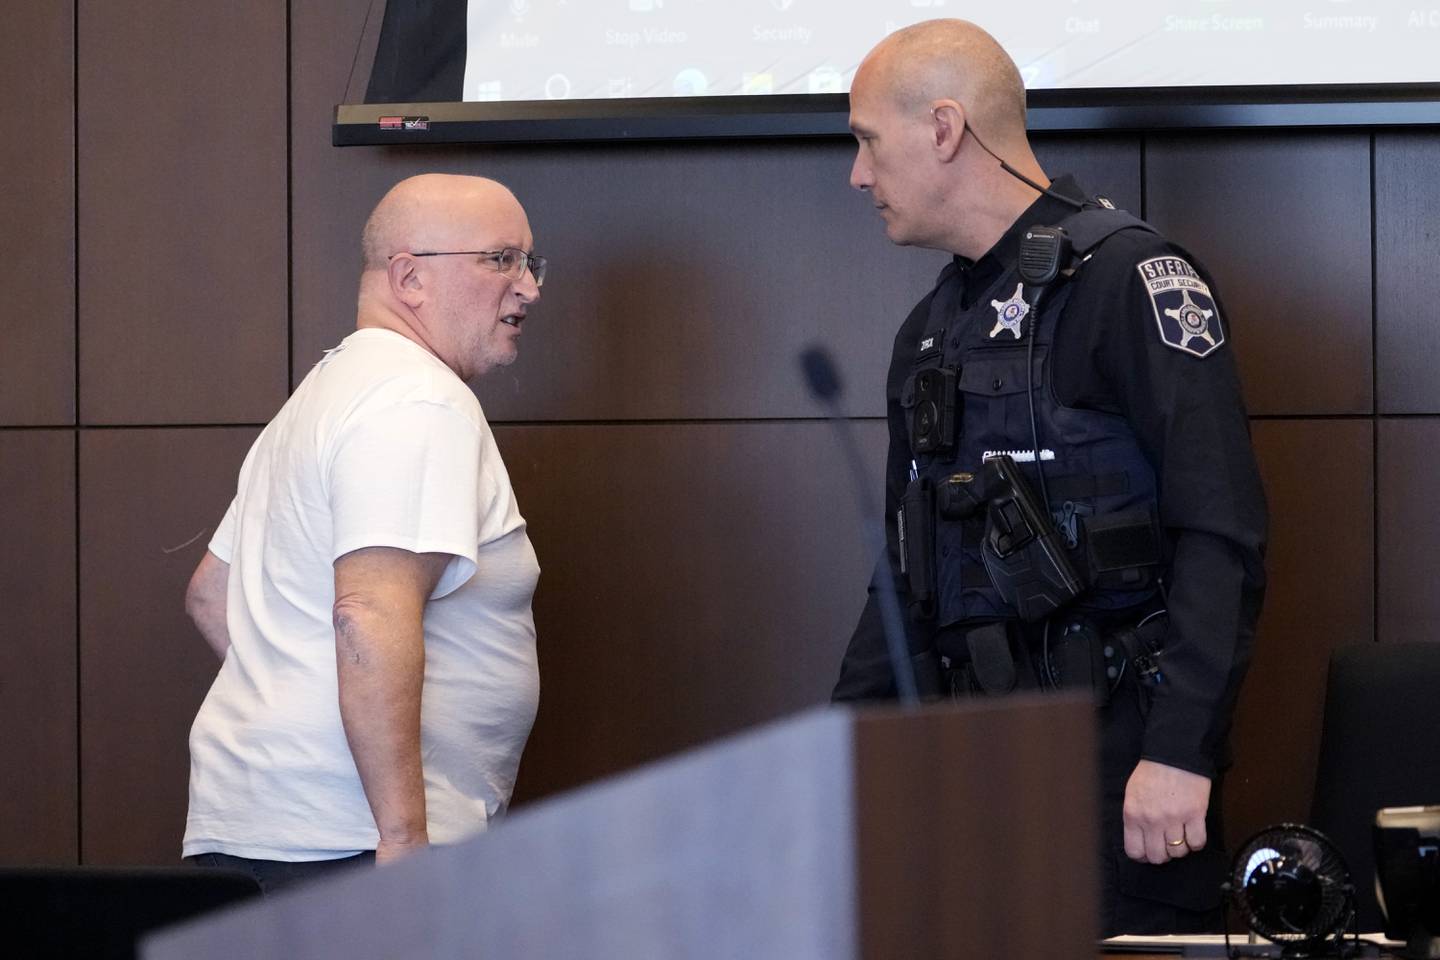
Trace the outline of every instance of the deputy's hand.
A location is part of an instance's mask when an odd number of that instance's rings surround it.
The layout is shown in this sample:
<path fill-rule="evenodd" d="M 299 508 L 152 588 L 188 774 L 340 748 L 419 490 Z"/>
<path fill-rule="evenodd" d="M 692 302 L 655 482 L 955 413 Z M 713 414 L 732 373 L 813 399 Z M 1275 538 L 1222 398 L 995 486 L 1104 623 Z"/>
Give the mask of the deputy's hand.
<path fill-rule="evenodd" d="M 1203 848 L 1207 841 L 1205 822 L 1211 784 L 1210 778 L 1148 760 L 1140 760 L 1127 783 L 1123 809 L 1125 853 L 1134 860 L 1162 864 Z"/>
<path fill-rule="evenodd" d="M 422 836 L 418 838 L 396 839 L 389 839 L 381 838 L 376 848 L 375 863 L 381 865 L 394 861 L 423 849 L 428 846 L 428 837 Z"/>

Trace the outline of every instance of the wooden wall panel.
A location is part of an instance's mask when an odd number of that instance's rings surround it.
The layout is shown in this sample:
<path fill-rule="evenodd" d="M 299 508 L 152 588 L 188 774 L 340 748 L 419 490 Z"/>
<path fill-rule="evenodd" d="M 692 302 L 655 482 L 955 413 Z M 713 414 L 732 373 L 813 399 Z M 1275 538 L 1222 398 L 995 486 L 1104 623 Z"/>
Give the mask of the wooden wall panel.
<path fill-rule="evenodd" d="M 542 687 L 539 720 L 522 766 L 518 800 L 534 799 L 828 699 L 873 566 L 856 513 L 855 494 L 830 425 L 824 422 L 780 423 L 501 427 L 496 433 L 542 566 L 536 609 Z M 867 481 L 879 492 L 884 443 L 884 423 L 875 420 L 858 425 L 869 463 Z"/>
<path fill-rule="evenodd" d="M 73 527 L 74 462 L 70 434 L 0 432 L 0 481 L 18 485 L 0 527 L 51 560 L 0 562 L 5 609 L 27 611 L 17 637 L 74 636 L 75 544 L 82 544 L 80 643 L 48 641 L 19 664 L 47 684 L 23 715 L 46 717 L 30 744 L 55 780 L 14 801 L 61 811 L 24 836 L 0 834 L 16 858 L 165 863 L 177 854 L 185 801 L 185 732 L 216 666 L 181 611 L 182 586 L 223 506 L 253 428 L 176 429 L 182 424 L 263 422 L 280 404 L 290 380 L 288 297 L 294 292 L 294 381 L 352 323 L 358 236 L 367 209 L 395 179 L 428 169 L 486 173 L 510 182 L 530 208 L 539 246 L 557 265 L 516 365 L 478 384 L 499 433 L 545 569 L 537 602 L 545 693 L 519 799 L 537 797 L 826 698 L 862 597 L 869 566 L 829 428 L 804 393 L 793 354 L 815 338 L 830 341 L 847 379 L 849 411 L 878 417 L 889 342 L 906 309 L 927 289 L 945 256 L 890 246 L 865 200 L 846 186 L 852 146 L 846 141 L 334 149 L 329 142 L 332 105 L 364 87 L 370 0 L 246 0 L 231 6 L 85 1 L 16 8 L 6 38 L 28 57 L 0 64 L 9 99 L 0 117 L 26 133 L 0 143 L 0 164 L 26 186 L 0 199 L 10 230 L 0 260 L 18 293 L 3 314 L 0 424 L 62 425 L 74 421 L 75 285 L 80 298 L 80 418 L 91 425 L 152 425 L 157 429 L 85 431 L 80 475 L 82 539 Z M 1070 172 L 1192 247 L 1221 281 L 1254 413 L 1317 415 L 1373 411 L 1438 413 L 1427 317 L 1433 310 L 1435 134 L 1379 132 L 1375 150 L 1378 382 L 1371 384 L 1369 135 L 1361 131 L 1148 136 L 1114 136 L 1041 135 L 1036 152 L 1050 173 Z M 1371 420 L 1260 422 L 1255 429 L 1274 517 L 1271 593 L 1237 727 L 1238 762 L 1231 792 L 1232 836 L 1307 809 L 1324 660 L 1331 646 L 1371 637 L 1374 613 Z M 1399 638 L 1435 626 L 1424 501 L 1437 420 L 1381 420 L 1379 638 Z M 877 489 L 884 423 L 861 423 Z M 74 830 L 76 790 L 82 791 L 83 850 Z"/>
<path fill-rule="evenodd" d="M 1379 413 L 1440 413 L 1440 337 L 1436 336 L 1437 305 L 1440 301 L 1440 202 L 1440 132 L 1383 132 L 1375 135 L 1375 197 L 1377 399 Z"/>
<path fill-rule="evenodd" d="M 1269 584 L 1250 673 L 1243 688 L 1235 722 L 1236 764 L 1227 783 L 1227 837 L 1232 849 L 1262 827 L 1284 820 L 1302 822 L 1308 818 L 1318 749 L 1328 658 L 1334 648 L 1374 639 L 1374 542 L 1373 425 L 1367 420 L 1261 421 L 1252 427 L 1270 509 Z"/>
<path fill-rule="evenodd" d="M 847 139 L 786 142 L 551 145 L 530 147 L 334 148 L 328 144 L 333 92 L 345 88 L 364 20 L 364 5 L 346 1 L 326 10 L 296 10 L 294 20 L 295 378 L 350 329 L 359 235 L 369 209 L 394 181 L 425 170 L 490 174 L 511 186 L 528 209 L 538 248 L 553 260 L 553 274 L 527 328 L 519 362 L 476 384 L 491 418 L 500 421 L 806 417 L 815 411 L 795 370 L 794 356 L 812 341 L 828 342 L 852 385 L 845 407 L 858 415 L 883 415 L 883 380 L 893 336 L 909 307 L 927 291 L 947 258 L 937 252 L 894 248 L 865 199 L 847 186 L 854 145 Z M 1049 139 L 1041 151 L 1057 171 L 1069 169 L 1139 209 L 1139 145 L 1134 137 L 1088 141 L 1062 137 Z"/>
<path fill-rule="evenodd" d="M 1355 414 L 1372 412 L 1372 359 L 1369 139 L 1364 133 L 1271 133 L 1151 136 L 1146 153 L 1147 218 L 1210 267 L 1225 303 L 1251 414 Z"/>
<path fill-rule="evenodd" d="M 187 803 L 189 727 L 219 663 L 183 612 L 184 588 L 232 497 L 242 457 L 258 432 L 254 427 L 86 431 L 81 441 L 81 685 L 82 857 L 86 864 L 172 863 L 178 861 Z"/>
<path fill-rule="evenodd" d="M 369 78 L 364 63 L 373 63 L 375 22 L 383 17 L 383 7 L 368 0 L 330 0 L 324 3 L 295 4 L 291 11 L 290 31 L 291 186 L 295 216 L 291 229 L 294 320 L 293 343 L 293 383 L 298 383 L 323 352 L 353 328 L 360 255 L 359 240 L 366 215 L 392 183 L 412 173 L 434 168 L 474 149 L 463 145 L 426 148 L 337 148 L 330 145 L 334 106 L 348 95 L 348 102 L 362 102 Z M 539 237 L 544 237 L 541 223 L 535 225 Z"/>
<path fill-rule="evenodd" d="M 222 4 L 196 4 L 173 0 L 80 0 L 78 9 L 80 244 L 79 250 L 81 418 L 91 424 L 256 422 L 268 418 L 285 398 L 287 384 L 286 0 L 251 0 Z"/>
<path fill-rule="evenodd" d="M 7 187 L 0 195 L 0 283 L 7 292 L 0 320 L 0 424 L 49 425 L 73 423 L 75 378 L 74 291 L 75 188 L 74 137 L 74 9 L 71 3 L 8 4 L 5 13 L 5 56 L 0 57 L 0 130 L 0 171 L 4 171 Z"/>
<path fill-rule="evenodd" d="M 297 148 L 296 202 L 296 375 L 353 324 L 356 239 L 368 209 L 395 179 L 426 170 L 485 173 L 510 185 L 528 209 L 538 249 L 552 259 L 552 274 L 526 328 L 519 361 L 476 385 L 494 420 L 669 419 L 808 416 L 814 412 L 794 359 L 810 342 L 827 342 L 857 389 L 847 399 L 851 411 L 879 416 L 890 343 L 908 308 L 927 291 L 947 258 L 933 251 L 904 250 L 890 245 L 866 200 L 846 185 L 851 148 L 839 141 L 747 144 L 640 144 L 474 148 L 406 154 L 348 147 L 339 161 L 353 170 L 347 199 L 334 198 L 335 171 L 304 168 Z M 326 184 L 323 196 L 309 189 L 316 176 Z M 316 215 L 322 206 L 333 212 L 331 221 Z"/>
<path fill-rule="evenodd" d="M 76 665 L 75 459 L 73 431 L 0 431 L 0 595 L 0 768 L 6 780 L 0 790 L 0 864 L 76 864 L 77 860 Z"/>
<path fill-rule="evenodd" d="M 297 146 L 296 217 L 296 374 L 347 331 L 350 314 L 331 305 L 353 302 L 356 238 L 369 207 L 396 178 L 428 169 L 485 173 L 508 183 L 527 206 L 539 249 L 551 257 L 554 270 L 522 342 L 520 361 L 476 384 L 492 418 L 502 421 L 787 417 L 811 415 L 814 409 L 795 370 L 794 357 L 811 342 L 827 342 L 856 387 L 845 405 L 853 415 L 881 415 L 883 380 L 893 336 L 911 305 L 927 292 L 947 257 L 934 251 L 893 247 L 862 197 L 845 184 L 854 148 L 844 140 L 746 144 L 634 144 L 557 147 L 460 148 L 448 153 L 348 148 L 315 168 L 313 187 Z M 1048 151 L 1057 169 L 1075 169 L 1088 181 L 1139 206 L 1139 144 L 1123 141 L 1057 141 Z M 335 195 L 334 164 L 354 169 L 349 199 Z M 311 216 L 323 207 L 345 216 Z"/>
<path fill-rule="evenodd" d="M 1440 568 L 1436 562 L 1436 545 L 1440 543 L 1440 516 L 1431 508 L 1440 471 L 1440 418 L 1379 419 L 1379 432 L 1376 507 L 1378 514 L 1378 639 L 1382 641 L 1440 640 Z"/>
<path fill-rule="evenodd" d="M 1038 160 L 1048 175 L 1054 178 L 1066 173 L 1074 174 L 1084 187 L 1110 199 L 1118 207 L 1143 218 L 1141 163 L 1141 141 L 1139 136 L 1103 136 L 1064 134 L 1036 135 L 1032 143 Z"/>

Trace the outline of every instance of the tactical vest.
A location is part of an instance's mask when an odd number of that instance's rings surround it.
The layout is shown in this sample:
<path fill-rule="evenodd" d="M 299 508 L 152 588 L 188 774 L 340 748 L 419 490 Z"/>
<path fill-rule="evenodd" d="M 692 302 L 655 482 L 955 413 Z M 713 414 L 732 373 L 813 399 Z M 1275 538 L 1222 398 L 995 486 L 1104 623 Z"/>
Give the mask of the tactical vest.
<path fill-rule="evenodd" d="M 1037 494 L 1040 490 L 1033 459 L 1041 456 L 1051 512 L 1078 569 L 1086 572 L 1090 587 L 1074 602 L 1077 610 L 1116 610 L 1142 603 L 1154 597 L 1161 554 L 1155 474 L 1126 419 L 1118 415 L 1063 406 L 1055 397 L 1051 380 L 1051 348 L 1073 286 L 1083 277 L 1083 258 L 1116 232 L 1133 228 L 1155 233 L 1149 225 L 1121 211 L 1089 206 L 1061 222 L 1074 245 L 1073 272 L 1054 281 L 1042 298 L 1038 317 L 1020 308 L 1023 287 L 1014 267 L 962 309 L 953 263 L 939 278 L 901 399 L 913 431 L 917 379 L 927 370 L 954 370 L 958 393 L 954 413 L 958 428 L 953 449 L 916 455 L 915 474 L 938 484 L 956 472 L 976 472 L 987 455 L 1008 454 L 1020 464 Z M 980 557 L 985 518 L 979 516 L 963 521 L 936 519 L 934 533 L 935 619 L 939 628 L 962 622 L 1015 618 L 1018 612 L 996 592 Z M 1033 336 L 1034 414 L 1041 452 L 1033 451 L 1030 384 L 1025 372 L 1029 338 Z"/>

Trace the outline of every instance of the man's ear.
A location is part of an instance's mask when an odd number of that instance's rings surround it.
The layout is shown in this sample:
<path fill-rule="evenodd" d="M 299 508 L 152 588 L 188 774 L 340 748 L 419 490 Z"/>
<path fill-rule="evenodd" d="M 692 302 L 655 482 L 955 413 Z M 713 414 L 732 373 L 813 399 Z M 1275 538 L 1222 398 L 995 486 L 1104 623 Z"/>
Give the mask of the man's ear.
<path fill-rule="evenodd" d="M 952 99 L 942 99 L 931 102 L 931 129 L 932 145 L 940 162 L 950 162 L 957 155 L 966 130 L 964 108 L 959 102 Z"/>
<path fill-rule="evenodd" d="M 419 305 L 423 299 L 423 285 L 418 272 L 418 261 L 413 257 L 401 252 L 390 260 L 387 265 L 387 278 L 391 293 L 395 298 L 413 308 Z"/>

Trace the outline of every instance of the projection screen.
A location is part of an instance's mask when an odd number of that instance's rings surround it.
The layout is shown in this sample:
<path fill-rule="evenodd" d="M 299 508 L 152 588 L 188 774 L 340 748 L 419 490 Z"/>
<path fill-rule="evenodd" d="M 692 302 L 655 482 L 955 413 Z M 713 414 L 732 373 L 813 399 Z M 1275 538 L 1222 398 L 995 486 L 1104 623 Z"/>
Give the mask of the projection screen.
<path fill-rule="evenodd" d="M 976 21 L 994 34 L 1020 66 L 1040 128 L 1440 123 L 1440 5 L 1392 0 L 1044 0 L 986 4 L 928 0 L 388 0 L 365 104 L 337 107 L 336 144 L 445 140 L 807 135 L 844 132 L 845 93 L 865 52 L 892 30 L 929 18 L 958 15 Z"/>

